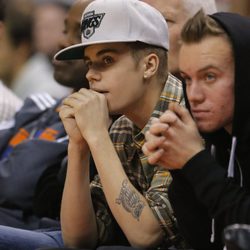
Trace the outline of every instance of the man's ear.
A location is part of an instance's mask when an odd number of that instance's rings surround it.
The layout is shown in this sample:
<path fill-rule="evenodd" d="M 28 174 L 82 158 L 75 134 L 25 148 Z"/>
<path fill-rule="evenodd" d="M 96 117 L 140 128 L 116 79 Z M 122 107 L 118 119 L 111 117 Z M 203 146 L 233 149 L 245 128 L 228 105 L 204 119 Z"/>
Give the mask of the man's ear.
<path fill-rule="evenodd" d="M 148 54 L 148 55 L 144 57 L 144 79 L 150 78 L 151 77 L 155 75 L 158 69 L 159 65 L 159 60 L 158 56 L 154 53 L 152 53 Z"/>

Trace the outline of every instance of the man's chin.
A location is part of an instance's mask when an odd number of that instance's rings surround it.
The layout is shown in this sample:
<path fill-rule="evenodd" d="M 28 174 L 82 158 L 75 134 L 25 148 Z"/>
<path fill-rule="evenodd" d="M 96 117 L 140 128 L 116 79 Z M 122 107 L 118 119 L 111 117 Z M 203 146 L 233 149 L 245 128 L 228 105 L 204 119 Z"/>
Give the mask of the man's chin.
<path fill-rule="evenodd" d="M 202 124 L 203 125 L 198 125 L 198 129 L 200 133 L 211 133 L 217 130 L 217 129 L 210 125 L 206 125 Z"/>

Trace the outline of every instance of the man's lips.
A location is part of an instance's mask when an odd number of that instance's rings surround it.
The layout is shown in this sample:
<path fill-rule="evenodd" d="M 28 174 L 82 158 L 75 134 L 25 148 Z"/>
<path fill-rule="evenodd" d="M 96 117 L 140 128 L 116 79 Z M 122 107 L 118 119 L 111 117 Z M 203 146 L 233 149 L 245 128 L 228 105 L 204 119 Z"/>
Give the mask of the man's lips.
<path fill-rule="evenodd" d="M 191 109 L 192 115 L 196 118 L 201 118 L 206 116 L 210 113 L 209 112 L 208 110 L 198 109 Z"/>

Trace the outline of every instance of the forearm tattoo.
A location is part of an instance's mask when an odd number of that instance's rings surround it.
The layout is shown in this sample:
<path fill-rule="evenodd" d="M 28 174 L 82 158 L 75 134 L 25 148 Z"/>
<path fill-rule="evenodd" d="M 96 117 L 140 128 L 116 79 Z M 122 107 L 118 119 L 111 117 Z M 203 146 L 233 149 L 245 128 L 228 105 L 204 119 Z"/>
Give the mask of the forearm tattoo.
<path fill-rule="evenodd" d="M 139 195 L 133 190 L 129 187 L 128 180 L 125 179 L 122 183 L 122 187 L 121 188 L 119 197 L 116 199 L 116 203 L 120 205 L 121 204 L 125 210 L 133 215 L 133 217 L 139 221 L 139 218 L 145 205 L 143 201 L 141 201 Z"/>

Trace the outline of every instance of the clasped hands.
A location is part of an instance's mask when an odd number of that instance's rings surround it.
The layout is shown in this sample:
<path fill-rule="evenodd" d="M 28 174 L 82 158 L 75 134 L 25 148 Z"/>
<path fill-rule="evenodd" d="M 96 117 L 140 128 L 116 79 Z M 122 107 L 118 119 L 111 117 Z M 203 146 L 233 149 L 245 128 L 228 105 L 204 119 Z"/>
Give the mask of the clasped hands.
<path fill-rule="evenodd" d="M 97 92 L 89 89 L 82 88 L 77 92 L 75 92 L 64 99 L 62 105 L 60 109 L 60 117 L 69 136 L 70 140 L 80 144 L 86 141 L 88 142 L 96 137 L 101 137 L 103 133 L 108 133 L 108 128 L 111 122 L 109 114 L 108 106 L 106 98 L 103 94 Z"/>
<path fill-rule="evenodd" d="M 160 118 L 155 118 L 152 120 L 152 124 L 150 128 L 146 133 L 145 137 L 146 141 L 142 148 L 145 155 L 148 156 L 148 162 L 153 165 L 156 164 L 170 170 L 177 169 L 181 169 L 193 156 L 199 152 L 204 149 L 204 145 L 203 140 L 200 135 L 196 125 L 189 112 L 186 108 L 182 106 L 177 103 L 169 103 L 169 109 L 162 114 Z"/>

